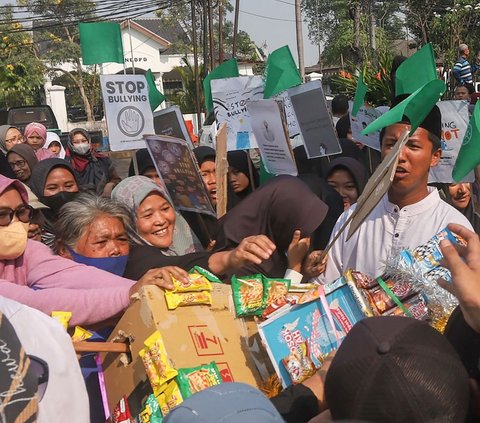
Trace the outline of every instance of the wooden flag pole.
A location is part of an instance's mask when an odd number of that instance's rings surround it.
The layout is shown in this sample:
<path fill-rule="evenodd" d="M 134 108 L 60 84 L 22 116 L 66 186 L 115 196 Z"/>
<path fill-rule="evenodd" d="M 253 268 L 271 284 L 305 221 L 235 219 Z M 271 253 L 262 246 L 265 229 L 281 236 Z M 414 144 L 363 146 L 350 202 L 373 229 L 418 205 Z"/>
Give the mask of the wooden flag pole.
<path fill-rule="evenodd" d="M 227 127 L 224 122 L 220 127 L 216 137 L 216 160 L 215 165 L 216 177 L 217 199 L 217 204 L 216 208 L 217 214 L 217 218 L 220 218 L 227 213 L 227 175 L 228 171 L 227 150 Z"/>

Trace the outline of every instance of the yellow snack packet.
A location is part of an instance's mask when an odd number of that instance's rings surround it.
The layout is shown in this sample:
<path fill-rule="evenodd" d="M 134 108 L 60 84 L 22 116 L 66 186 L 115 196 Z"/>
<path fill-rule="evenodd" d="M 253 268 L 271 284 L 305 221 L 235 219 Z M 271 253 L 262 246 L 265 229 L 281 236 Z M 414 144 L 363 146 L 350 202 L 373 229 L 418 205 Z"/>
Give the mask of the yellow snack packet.
<path fill-rule="evenodd" d="M 147 348 L 144 348 L 139 351 L 139 355 L 141 358 L 144 365 L 147 376 L 152 387 L 153 393 L 157 396 L 162 390 L 162 385 L 158 371 L 155 365 L 150 352 Z"/>
<path fill-rule="evenodd" d="M 168 406 L 165 393 L 162 393 L 157 396 L 157 400 L 159 404 L 162 415 L 164 417 L 168 414 L 170 410 Z"/>
<path fill-rule="evenodd" d="M 79 342 L 84 341 L 92 337 L 93 333 L 79 326 L 75 326 L 75 330 L 73 335 L 72 336 L 72 342 Z"/>
<path fill-rule="evenodd" d="M 212 286 L 206 277 L 202 275 L 195 271 L 189 274 L 189 283 L 183 283 L 172 276 L 172 281 L 174 285 L 174 289 L 171 291 L 174 292 L 180 293 L 187 292 L 208 291 L 212 291 Z"/>
<path fill-rule="evenodd" d="M 193 292 L 177 293 L 169 291 L 166 291 L 165 294 L 166 303 L 169 310 L 173 310 L 180 306 L 195 305 L 201 304 L 212 305 L 212 298 L 210 292 L 207 291 Z"/>
<path fill-rule="evenodd" d="M 159 331 L 155 331 L 144 343 L 147 348 L 158 374 L 159 378 L 159 388 L 168 381 L 172 379 L 177 376 L 177 372 L 171 365 L 167 355 L 162 337 Z"/>
<path fill-rule="evenodd" d="M 167 388 L 165 389 L 164 393 L 168 407 L 170 411 L 177 406 L 183 402 L 183 398 L 180 391 L 179 387 L 176 381 L 172 379 L 168 384 Z"/>
<path fill-rule="evenodd" d="M 66 331 L 68 328 L 68 324 L 72 316 L 72 312 L 60 311 L 52 311 L 51 316 L 53 318 L 59 322 L 65 329 Z"/>

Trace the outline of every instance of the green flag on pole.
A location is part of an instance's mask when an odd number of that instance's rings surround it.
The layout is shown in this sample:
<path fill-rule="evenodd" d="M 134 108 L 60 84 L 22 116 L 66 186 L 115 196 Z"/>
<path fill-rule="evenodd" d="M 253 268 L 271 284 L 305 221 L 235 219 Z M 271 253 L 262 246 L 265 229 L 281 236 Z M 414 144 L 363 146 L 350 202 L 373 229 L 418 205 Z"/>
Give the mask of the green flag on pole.
<path fill-rule="evenodd" d="M 112 22 L 96 22 L 92 23 L 79 23 L 80 42 L 83 65 L 89 65 L 105 63 L 109 62 L 124 63 L 123 47 L 120 24 Z"/>
<path fill-rule="evenodd" d="M 148 69 L 145 76 L 147 82 L 149 99 L 151 110 L 153 111 L 167 98 L 156 88 L 155 80 L 151 69 Z"/>
<path fill-rule="evenodd" d="M 352 111 L 352 117 L 356 117 L 360 108 L 364 105 L 365 101 L 365 97 L 368 90 L 368 86 L 364 83 L 363 78 L 363 71 L 361 71 L 359 76 L 358 79 L 357 84 Z"/>
<path fill-rule="evenodd" d="M 454 181 L 458 182 L 464 179 L 470 171 L 472 171 L 476 166 L 480 164 L 480 102 L 477 102 L 475 107 L 464 137 L 461 148 L 458 154 L 452 173 Z"/>
<path fill-rule="evenodd" d="M 264 98 L 267 99 L 287 89 L 301 84 L 302 80 L 290 50 L 288 46 L 284 46 L 272 52 L 268 57 L 264 75 L 265 84 L 264 93 Z"/>
<path fill-rule="evenodd" d="M 427 83 L 423 86 L 419 88 L 405 99 L 387 112 L 368 125 L 361 133 L 365 135 L 388 126 L 402 121 L 404 114 L 409 119 L 411 126 L 410 136 L 411 136 L 430 112 L 446 89 L 445 83 L 442 80 L 436 79 Z"/>
<path fill-rule="evenodd" d="M 428 43 L 400 65 L 396 71 L 395 82 L 395 95 L 398 96 L 404 94 L 411 94 L 429 82 L 437 78 L 437 74 L 434 54 L 432 44 Z"/>
<path fill-rule="evenodd" d="M 207 113 L 210 113 L 213 109 L 213 103 L 211 91 L 210 81 L 214 79 L 220 79 L 232 77 L 238 77 L 239 73 L 237 60 L 234 58 L 223 63 L 211 71 L 205 78 L 203 82 L 203 86 L 205 102 Z"/>

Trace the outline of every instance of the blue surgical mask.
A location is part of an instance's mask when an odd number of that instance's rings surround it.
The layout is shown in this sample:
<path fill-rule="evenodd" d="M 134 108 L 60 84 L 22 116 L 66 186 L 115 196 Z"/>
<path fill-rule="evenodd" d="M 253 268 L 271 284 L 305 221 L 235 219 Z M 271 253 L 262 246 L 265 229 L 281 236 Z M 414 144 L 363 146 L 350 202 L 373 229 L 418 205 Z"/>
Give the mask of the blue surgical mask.
<path fill-rule="evenodd" d="M 111 257 L 93 258 L 87 257 L 79 254 L 67 247 L 67 248 L 75 262 L 95 267 L 108 272 L 122 277 L 125 271 L 129 255 Z"/>

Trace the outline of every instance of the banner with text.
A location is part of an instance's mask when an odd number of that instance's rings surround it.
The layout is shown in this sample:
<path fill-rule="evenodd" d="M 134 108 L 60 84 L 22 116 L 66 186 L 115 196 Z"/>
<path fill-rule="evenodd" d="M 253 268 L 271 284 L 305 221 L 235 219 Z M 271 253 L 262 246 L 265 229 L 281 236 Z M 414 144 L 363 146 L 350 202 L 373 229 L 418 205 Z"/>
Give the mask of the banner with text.
<path fill-rule="evenodd" d="M 351 128 L 353 140 L 361 143 L 378 151 L 381 151 L 379 138 L 380 130 L 365 135 L 361 133 L 368 125 L 384 113 L 381 109 L 369 107 L 364 105 L 360 107 L 359 111 L 355 117 L 352 116 L 353 101 L 349 101 L 349 112 Z"/>

